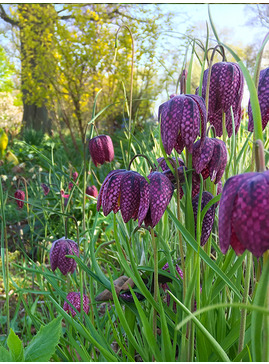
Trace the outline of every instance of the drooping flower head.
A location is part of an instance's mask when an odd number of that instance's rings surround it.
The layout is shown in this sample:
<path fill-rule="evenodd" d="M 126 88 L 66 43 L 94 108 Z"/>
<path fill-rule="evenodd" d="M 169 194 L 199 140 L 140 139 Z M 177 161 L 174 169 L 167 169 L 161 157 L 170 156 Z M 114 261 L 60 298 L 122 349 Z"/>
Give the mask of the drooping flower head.
<path fill-rule="evenodd" d="M 89 151 L 92 159 L 96 167 L 99 163 L 101 165 L 105 163 L 106 162 L 111 162 L 114 158 L 114 150 L 113 143 L 109 135 L 99 135 L 89 140 Z"/>
<path fill-rule="evenodd" d="M 265 69 L 260 71 L 259 81 L 258 88 L 258 98 L 260 106 L 262 121 L 262 129 L 264 130 L 269 120 L 269 67 Z M 251 105 L 249 100 L 248 109 L 249 121 L 248 126 L 248 130 L 253 132 L 254 128 L 253 117 Z"/>
<path fill-rule="evenodd" d="M 93 186 L 87 186 L 86 189 L 86 194 L 93 197 L 97 198 L 98 196 L 98 191 L 96 187 L 97 186 L 91 185 Z"/>
<path fill-rule="evenodd" d="M 46 184 L 42 183 L 41 186 L 44 192 L 44 195 L 47 196 L 50 190 L 50 189 Z"/>
<path fill-rule="evenodd" d="M 215 185 L 220 181 L 225 169 L 227 162 L 227 151 L 225 143 L 222 140 L 213 138 L 206 137 L 202 146 L 199 139 L 194 145 L 193 156 L 193 166 L 195 170 L 199 175 L 200 172 L 205 180 L 210 176 L 211 181 L 215 181 Z"/>
<path fill-rule="evenodd" d="M 66 257 L 66 255 L 75 255 L 79 256 L 79 252 L 78 245 L 74 241 L 69 239 L 62 238 L 53 242 L 52 246 L 50 250 L 50 262 L 52 271 L 56 271 L 57 266 L 61 272 L 65 275 L 69 272 L 72 273 L 75 271 L 77 263 L 74 259 Z"/>
<path fill-rule="evenodd" d="M 65 198 L 64 199 L 64 206 L 66 206 L 68 202 L 70 195 L 71 194 L 65 194 L 64 190 L 62 190 L 60 191 L 61 197 Z M 70 190 L 70 185 L 68 187 Z M 71 188 L 72 190 L 73 185 Z"/>
<path fill-rule="evenodd" d="M 242 254 L 246 249 L 253 253 L 256 257 L 260 257 L 269 247 L 269 170 L 262 173 L 258 172 L 253 172 L 237 175 L 232 177 L 227 180 L 224 186 L 219 206 L 219 238 L 221 251 L 225 254 L 230 244 L 237 254 Z"/>
<path fill-rule="evenodd" d="M 25 192 L 21 190 L 19 190 L 19 189 L 15 191 L 14 197 L 17 199 L 16 202 L 20 210 L 21 209 L 22 209 L 24 205 L 25 196 Z M 18 200 L 23 200 L 21 201 Z"/>
<path fill-rule="evenodd" d="M 161 121 L 161 136 L 163 145 L 166 153 L 170 155 L 174 147 L 178 154 L 182 152 L 185 146 L 190 153 L 192 153 L 194 143 L 197 137 L 200 136 L 200 121 L 201 123 L 201 139 L 203 139 L 205 135 L 206 121 L 206 110 L 203 98 L 196 95 L 177 95 L 179 96 L 174 96 L 168 101 L 160 105 L 159 110 L 159 121 Z"/>
<path fill-rule="evenodd" d="M 148 209 L 145 216 L 144 221 L 146 227 L 155 227 L 160 220 L 164 213 L 172 197 L 174 189 L 173 185 L 169 179 L 161 172 L 152 172 L 148 177 L 150 182 L 149 187 L 149 194 L 148 192 L 149 202 Z M 140 218 L 139 227 L 143 221 Z"/>
<path fill-rule="evenodd" d="M 209 209 L 205 215 L 204 219 L 203 220 L 201 232 L 201 237 L 200 241 L 202 247 L 205 245 L 209 237 L 213 227 L 214 220 L 215 214 L 215 210 L 217 206 L 217 204 L 213 204 Z M 195 226 L 195 230 L 196 232 L 197 222 L 198 205 L 199 199 L 199 194 L 193 198 L 192 203 L 194 215 Z M 202 192 L 201 211 L 214 196 L 210 193 L 207 191 Z"/>
<path fill-rule="evenodd" d="M 107 216 L 112 211 L 116 214 L 120 209 L 123 220 L 126 224 L 131 218 L 135 220 L 138 218 L 139 223 L 141 223 L 145 217 L 149 206 L 149 186 L 147 180 L 138 173 L 133 171 L 129 171 L 123 169 L 119 170 L 113 170 L 108 174 L 103 183 L 99 192 L 97 203 L 97 211 L 99 211 L 102 205 L 104 215 Z"/>
<path fill-rule="evenodd" d="M 71 191 L 74 185 L 72 182 L 69 182 L 68 187 L 69 190 Z"/>
<path fill-rule="evenodd" d="M 76 172 L 73 172 L 72 176 L 74 181 L 76 181 L 78 177 L 78 172 L 74 171 Z"/>
<path fill-rule="evenodd" d="M 232 134 L 232 117 L 230 109 L 232 105 L 236 134 L 240 126 L 241 116 L 241 105 L 243 94 L 244 77 L 240 68 L 236 63 L 226 62 L 219 62 L 212 65 L 209 90 L 209 97 L 208 120 L 215 128 L 217 137 L 221 137 L 223 133 L 222 112 L 226 113 L 226 127 L 229 138 Z M 207 82 L 209 69 L 204 71 L 202 87 L 202 96 L 205 100 L 206 94 Z"/>
<path fill-rule="evenodd" d="M 78 312 L 81 312 L 81 296 L 80 292 L 71 292 L 67 295 L 66 299 L 75 307 Z M 77 313 L 70 305 L 67 301 L 65 301 L 63 307 L 63 308 L 66 312 L 71 313 L 72 317 L 74 317 Z M 89 298 L 84 293 L 83 296 L 83 310 L 87 315 L 89 311 Z"/>

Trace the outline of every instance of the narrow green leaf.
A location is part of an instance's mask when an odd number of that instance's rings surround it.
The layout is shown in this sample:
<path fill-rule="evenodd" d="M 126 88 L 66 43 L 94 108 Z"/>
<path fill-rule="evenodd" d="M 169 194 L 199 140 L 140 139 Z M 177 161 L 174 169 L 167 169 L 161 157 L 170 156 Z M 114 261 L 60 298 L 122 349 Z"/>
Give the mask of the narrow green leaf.
<path fill-rule="evenodd" d="M 210 268 L 214 270 L 216 274 L 222 278 L 226 283 L 234 292 L 239 299 L 241 299 L 241 295 L 238 289 L 234 284 L 227 276 L 218 266 L 214 261 L 210 259 L 206 253 L 201 249 L 200 249 L 199 253 L 201 258 Z M 192 247 L 195 252 L 198 252 L 198 245 L 194 238 L 193 237 L 182 224 L 178 221 L 176 217 L 168 207 L 167 210 L 169 214 L 173 220 L 178 229 L 180 230 L 184 238 L 188 244 Z"/>
<path fill-rule="evenodd" d="M 10 329 L 10 332 L 7 340 L 7 344 L 9 348 L 13 361 L 17 362 L 20 361 L 24 361 L 24 351 L 22 342 L 12 329 Z"/>
<path fill-rule="evenodd" d="M 58 317 L 45 326 L 41 327 L 39 331 L 35 337 L 31 341 L 25 350 L 25 361 L 49 361 L 51 357 L 54 353 L 57 345 L 59 341 L 61 333 L 61 325 L 62 317 Z"/>

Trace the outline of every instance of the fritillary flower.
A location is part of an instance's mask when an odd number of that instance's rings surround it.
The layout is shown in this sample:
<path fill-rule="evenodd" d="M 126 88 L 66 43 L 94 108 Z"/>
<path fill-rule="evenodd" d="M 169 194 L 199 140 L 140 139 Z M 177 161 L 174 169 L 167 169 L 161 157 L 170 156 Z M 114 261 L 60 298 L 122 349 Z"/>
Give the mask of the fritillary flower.
<path fill-rule="evenodd" d="M 168 101 L 160 105 L 159 110 L 159 116 L 158 118 L 161 123 L 161 136 L 163 145 L 166 153 L 170 155 L 174 147 L 178 154 L 182 152 L 185 146 L 190 153 L 192 153 L 194 143 L 197 137 L 200 136 L 200 121 L 201 123 L 201 139 L 203 139 L 205 135 L 206 121 L 206 109 L 204 99 L 196 95 L 180 95 L 176 96 L 172 95 L 173 97 Z"/>
<path fill-rule="evenodd" d="M 253 253 L 256 257 L 260 257 L 269 247 L 269 171 L 263 172 L 253 172 L 237 175 L 232 177 L 227 180 L 224 186 L 219 206 L 219 238 L 221 251 L 225 254 L 230 246 L 230 244 L 237 254 L 242 254 L 246 249 Z"/>
<path fill-rule="evenodd" d="M 201 247 L 205 245 L 209 237 L 212 230 L 215 216 L 215 210 L 217 206 L 217 204 L 213 204 L 209 209 L 205 215 L 202 225 L 200 243 L 201 241 Z M 194 215 L 195 226 L 195 230 L 196 232 L 197 222 L 197 216 L 198 208 L 199 194 L 193 198 L 192 203 Z M 202 192 L 201 211 L 214 196 L 210 193 L 206 191 Z"/>
<path fill-rule="evenodd" d="M 260 71 L 259 81 L 258 88 L 258 98 L 260 106 L 262 121 L 262 129 L 264 130 L 269 120 L 269 67 L 265 69 Z M 254 130 L 253 116 L 250 102 L 249 100 L 248 109 L 249 121 L 248 126 L 248 130 L 253 132 Z"/>
<path fill-rule="evenodd" d="M 22 209 L 24 205 L 25 196 L 25 192 L 21 190 L 19 190 L 19 189 L 15 191 L 14 197 L 17 199 L 16 202 L 20 210 L 21 209 Z M 23 200 L 21 201 L 18 200 Z"/>
<path fill-rule="evenodd" d="M 42 183 L 41 186 L 44 192 L 44 195 L 47 196 L 50 190 L 50 189 L 46 184 Z"/>
<path fill-rule="evenodd" d="M 66 299 L 75 307 L 78 312 L 81 312 L 81 296 L 80 292 L 71 292 L 67 295 Z M 67 301 L 65 301 L 63 307 L 63 308 L 66 312 L 71 313 L 72 317 L 74 317 L 77 313 L 70 305 Z M 84 293 L 83 296 L 83 310 L 87 315 L 89 311 L 89 299 Z"/>
<path fill-rule="evenodd" d="M 93 197 L 97 198 L 98 196 L 98 191 L 96 187 L 97 186 L 92 185 L 94 186 L 87 186 L 86 190 L 86 194 Z"/>
<path fill-rule="evenodd" d="M 114 170 L 109 173 L 102 184 L 98 197 L 97 204 L 97 211 L 99 211 L 102 205 L 104 215 L 106 216 L 112 211 L 116 214 L 120 209 L 123 220 L 126 224 L 131 219 L 137 220 L 137 217 L 140 225 L 147 213 L 149 202 L 149 185 L 146 179 L 136 172 L 120 169 L 122 170 Z"/>
<path fill-rule="evenodd" d="M 232 123 L 231 106 L 233 111 L 235 127 L 235 131 L 237 134 L 241 120 L 241 105 L 243 94 L 244 79 L 243 74 L 238 64 L 229 62 L 219 62 L 212 65 L 209 90 L 209 97 L 208 120 L 215 128 L 217 137 L 223 136 L 223 127 L 222 116 L 223 112 L 227 115 L 225 120 L 227 133 L 230 138 L 233 132 Z M 209 69 L 204 71 L 202 87 L 202 96 L 205 100 L 206 95 L 207 81 Z"/>
<path fill-rule="evenodd" d="M 114 150 L 113 143 L 109 135 L 99 135 L 89 140 L 89 151 L 92 159 L 95 165 L 95 166 L 104 164 L 106 162 L 111 162 L 114 158 Z"/>
<path fill-rule="evenodd" d="M 57 266 L 61 272 L 65 275 L 69 272 L 74 273 L 77 264 L 75 260 L 71 258 L 66 257 L 66 255 L 75 255 L 79 256 L 79 252 L 78 245 L 74 241 L 69 239 L 62 238 L 53 242 L 52 246 L 50 250 L 50 262 L 52 271 L 56 271 Z"/>
<path fill-rule="evenodd" d="M 194 145 L 193 156 L 193 166 L 195 170 L 199 175 L 200 172 L 205 180 L 210 176 L 211 181 L 215 181 L 215 185 L 220 181 L 225 169 L 227 162 L 227 151 L 225 143 L 222 140 L 213 138 L 206 137 L 202 146 L 199 139 Z"/>

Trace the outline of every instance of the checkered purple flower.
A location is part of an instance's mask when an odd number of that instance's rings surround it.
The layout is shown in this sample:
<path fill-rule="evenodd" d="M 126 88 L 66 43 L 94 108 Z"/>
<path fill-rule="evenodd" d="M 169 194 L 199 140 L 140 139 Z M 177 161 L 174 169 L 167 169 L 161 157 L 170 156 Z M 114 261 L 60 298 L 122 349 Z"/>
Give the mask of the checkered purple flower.
<path fill-rule="evenodd" d="M 262 129 L 264 130 L 269 120 L 269 67 L 265 69 L 260 71 L 258 90 L 258 97 L 260 106 L 262 121 Z M 254 128 L 253 117 L 251 105 L 249 100 L 248 108 L 249 120 L 248 126 L 248 130 L 253 132 Z"/>
<path fill-rule="evenodd" d="M 155 227 L 160 220 L 164 213 L 172 197 L 174 188 L 171 182 L 163 173 L 159 172 L 153 172 L 147 177 L 150 181 L 149 188 L 149 202 L 148 209 L 145 216 L 144 221 L 146 227 L 151 226 L 152 228 Z M 140 218 L 139 227 L 143 221 Z"/>
<path fill-rule="evenodd" d="M 226 113 L 226 127 L 229 138 L 232 134 L 232 118 L 230 109 L 232 105 L 235 125 L 235 131 L 237 134 L 241 120 L 241 105 L 243 94 L 244 76 L 238 64 L 229 62 L 220 62 L 214 64 L 212 67 L 210 80 L 209 93 L 208 121 L 214 126 L 218 137 L 222 136 L 223 132 L 222 113 Z M 202 96 L 205 100 L 206 95 L 206 91 L 208 74 L 209 68 L 204 73 L 202 87 Z"/>
<path fill-rule="evenodd" d="M 262 173 L 253 172 L 237 175 L 232 177 L 227 180 L 224 186 L 219 206 L 219 235 L 221 252 L 226 253 L 230 244 L 237 254 L 242 254 L 246 249 L 252 252 L 256 257 L 260 257 L 265 251 L 269 249 L 269 170 Z"/>
<path fill-rule="evenodd" d="M 81 296 L 80 292 L 71 292 L 67 295 L 66 299 L 75 307 L 78 312 L 81 312 Z M 71 313 L 72 317 L 74 317 L 77 313 L 70 305 L 67 301 L 65 301 L 63 307 L 63 308 L 66 312 Z M 84 293 L 83 296 L 83 310 L 87 315 L 89 311 L 89 299 Z"/>
<path fill-rule="evenodd" d="M 52 271 L 56 271 L 57 266 L 61 272 L 65 275 L 69 272 L 74 273 L 77 264 L 75 260 L 71 258 L 66 257 L 66 255 L 75 255 L 79 256 L 79 250 L 78 245 L 74 241 L 69 239 L 62 238 L 53 242 L 52 246 L 50 250 L 50 262 Z"/>
<path fill-rule="evenodd" d="M 107 216 L 112 211 L 116 214 L 120 209 L 124 223 L 127 223 L 131 218 L 135 220 L 138 218 L 139 225 L 141 224 L 147 214 L 149 203 L 149 185 L 146 179 L 136 172 L 121 169 L 112 171 L 108 174 L 103 183 L 99 192 L 97 203 L 97 211 L 99 211 L 102 205 L 104 215 Z"/>
<path fill-rule="evenodd" d="M 215 216 L 215 210 L 217 206 L 217 204 L 213 204 L 209 209 L 205 215 L 204 219 L 203 220 L 201 233 L 201 237 L 200 241 L 202 247 L 205 245 L 209 237 L 212 230 Z M 197 216 L 198 208 L 199 194 L 193 198 L 192 203 L 194 215 L 195 226 L 195 230 L 196 232 L 197 222 Z M 214 196 L 210 193 L 206 191 L 202 192 L 201 211 Z"/>
<path fill-rule="evenodd" d="M 25 196 L 25 192 L 21 190 L 19 190 L 19 189 L 15 191 L 14 197 L 17 199 L 16 202 L 20 210 L 21 209 L 22 209 L 24 205 Z M 18 200 L 23 200 L 21 201 Z"/>
<path fill-rule="evenodd" d="M 113 143 L 109 135 L 99 135 L 89 140 L 89 151 L 95 166 L 104 164 L 106 162 L 111 162 L 114 158 L 114 150 Z"/>
<path fill-rule="evenodd" d="M 171 154 L 173 147 L 179 153 L 181 153 L 185 146 L 190 153 L 192 153 L 194 143 L 196 139 L 200 134 L 200 119 L 201 121 L 201 139 L 203 139 L 205 135 L 206 121 L 206 107 L 203 98 L 196 95 L 183 95 L 173 96 L 173 97 L 168 101 L 160 105 L 158 118 L 161 123 L 161 136 L 164 148 L 167 154 Z"/>
<path fill-rule="evenodd" d="M 225 169 L 227 162 L 227 151 L 225 143 L 222 140 L 213 138 L 206 137 L 202 146 L 199 139 L 194 145 L 193 152 L 193 166 L 195 170 L 199 175 L 200 172 L 205 180 L 210 176 L 211 181 L 215 181 L 215 185 L 220 181 Z"/>

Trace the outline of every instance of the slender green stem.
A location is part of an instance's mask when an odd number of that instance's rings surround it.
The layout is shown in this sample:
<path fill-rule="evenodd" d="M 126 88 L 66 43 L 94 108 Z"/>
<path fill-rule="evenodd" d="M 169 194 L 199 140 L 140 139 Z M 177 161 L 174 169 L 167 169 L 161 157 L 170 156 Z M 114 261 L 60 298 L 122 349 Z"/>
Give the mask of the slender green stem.
<path fill-rule="evenodd" d="M 248 252 L 247 255 L 247 261 L 244 286 L 244 291 L 243 296 L 242 303 L 246 304 L 248 300 L 249 291 L 251 274 L 252 260 L 252 253 Z M 238 353 L 239 353 L 243 350 L 245 334 L 246 322 L 247 311 L 244 307 L 241 311 L 241 315 L 240 330 L 239 338 Z"/>
<path fill-rule="evenodd" d="M 155 229 L 151 228 L 151 236 L 153 249 L 154 259 L 154 299 L 157 304 L 158 302 L 158 253 L 157 244 L 155 239 L 154 230 Z M 157 312 L 155 308 L 154 307 L 153 316 L 153 332 L 156 339 L 157 336 Z"/>
<path fill-rule="evenodd" d="M 130 91 L 129 110 L 129 122 L 128 133 L 129 137 L 128 144 L 128 161 L 130 161 L 130 151 L 132 135 L 131 133 L 132 119 L 132 109 L 133 89 L 133 85 L 134 63 L 135 49 L 134 44 L 134 40 L 132 32 L 128 26 L 124 24 L 118 28 L 116 35 L 116 42 L 115 40 L 116 47 L 115 47 L 117 51 L 117 43 L 118 35 L 120 31 L 122 28 L 126 28 L 129 33 L 131 37 L 132 45 L 132 54 L 131 73 Z M 116 59 L 116 54 L 115 57 Z"/>

